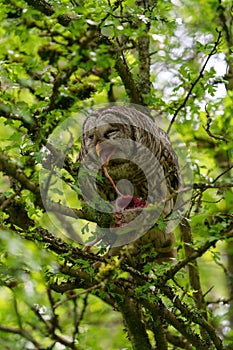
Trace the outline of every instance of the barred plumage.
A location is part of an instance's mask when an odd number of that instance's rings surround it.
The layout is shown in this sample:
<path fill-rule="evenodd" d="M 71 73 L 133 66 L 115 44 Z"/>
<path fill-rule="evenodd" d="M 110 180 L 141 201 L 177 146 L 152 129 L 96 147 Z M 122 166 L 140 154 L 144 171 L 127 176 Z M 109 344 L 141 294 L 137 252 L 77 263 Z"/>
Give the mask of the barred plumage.
<path fill-rule="evenodd" d="M 112 227 L 124 227 L 143 211 L 143 216 L 127 234 L 132 238 L 125 241 L 122 237 L 116 237 L 113 243 L 115 247 L 110 250 L 110 254 L 118 254 L 122 242 L 134 241 L 130 249 L 131 256 L 140 253 L 144 244 L 147 250 L 157 252 L 157 259 L 173 256 L 172 244 L 174 239 L 173 234 L 166 228 L 159 230 L 156 223 L 160 217 L 165 218 L 171 213 L 174 207 L 180 183 L 180 174 L 177 157 L 172 147 L 168 136 L 163 130 L 159 128 L 149 116 L 139 109 L 120 106 L 111 106 L 93 111 L 83 124 L 82 146 L 79 155 L 78 160 L 85 163 L 84 167 L 89 173 L 94 172 L 99 174 L 93 183 L 88 176 L 85 180 L 85 200 L 95 201 L 97 209 L 102 211 L 103 203 L 98 206 L 98 197 L 113 206 L 114 220 Z M 149 207 L 155 208 L 151 217 Z"/>

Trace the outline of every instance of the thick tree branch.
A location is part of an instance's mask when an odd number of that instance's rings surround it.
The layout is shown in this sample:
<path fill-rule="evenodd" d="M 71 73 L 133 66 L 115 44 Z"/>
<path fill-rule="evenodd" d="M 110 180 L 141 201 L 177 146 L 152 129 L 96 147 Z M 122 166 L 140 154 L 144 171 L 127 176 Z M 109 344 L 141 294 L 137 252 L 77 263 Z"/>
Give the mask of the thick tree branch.
<path fill-rule="evenodd" d="M 50 211 L 56 213 L 62 214 L 62 215 L 78 219 L 88 220 L 88 221 L 96 223 L 101 227 L 103 227 L 108 228 L 112 220 L 112 215 L 107 213 L 102 213 L 90 207 L 81 209 L 71 208 L 62 204 L 50 201 L 45 201 L 44 206 L 47 211 Z"/>
<path fill-rule="evenodd" d="M 143 29 L 144 34 L 139 35 L 138 40 L 138 56 L 139 64 L 138 62 L 139 72 L 139 88 L 143 95 L 145 95 L 150 93 L 151 86 L 150 77 L 151 62 L 150 47 L 150 39 L 149 35 L 150 27 L 150 22 L 149 18 L 145 18 L 145 24 L 144 21 L 140 21 L 140 27 L 145 26 L 144 31 Z M 140 6 L 143 8 L 145 13 L 148 8 L 150 1 L 144 1 L 138 0 L 137 2 L 138 6 Z"/>
<path fill-rule="evenodd" d="M 231 33 L 231 27 L 228 26 L 227 19 L 226 15 L 232 16 L 230 13 L 231 9 L 226 9 L 223 5 L 221 0 L 219 0 L 219 5 L 217 9 L 217 11 L 218 17 L 222 27 L 224 35 L 225 35 L 228 46 L 228 47 L 230 50 L 233 44 L 233 37 Z M 232 25 L 232 21 L 231 19 L 231 23 Z"/>
<path fill-rule="evenodd" d="M 150 42 L 148 34 L 139 37 L 138 40 L 138 49 L 139 69 L 139 88 L 142 93 L 146 95 L 150 93 L 151 86 L 150 77 L 150 59 L 151 57 L 149 52 Z"/>
<path fill-rule="evenodd" d="M 161 307 L 158 313 L 157 311 L 157 316 L 155 312 L 153 312 L 153 321 L 151 327 L 152 332 L 153 330 L 154 337 L 156 342 L 157 350 L 167 350 L 168 348 L 168 344 L 167 337 L 166 335 L 167 331 L 164 326 L 165 322 L 165 321 L 162 308 Z"/>
<path fill-rule="evenodd" d="M 188 264 L 188 269 L 190 285 L 191 289 L 193 293 L 193 298 L 195 302 L 196 307 L 199 309 L 205 319 L 207 319 L 207 315 L 206 304 L 204 300 L 200 279 L 199 270 L 197 260 L 195 260 L 190 264 Z M 181 223 L 180 222 L 181 238 L 184 242 L 184 246 L 185 256 L 188 257 L 196 250 L 193 247 L 193 240 L 192 235 L 191 228 L 187 220 L 183 219 Z M 204 339 L 208 340 L 208 335 L 206 334 L 206 330 L 201 327 L 200 328 L 200 332 Z"/>
<path fill-rule="evenodd" d="M 142 321 L 140 316 L 141 312 L 137 305 L 135 301 L 126 295 L 123 302 L 118 303 L 119 310 L 120 310 L 127 325 L 127 326 L 129 333 L 129 337 L 131 341 L 134 350 L 148 350 L 152 349 L 145 327 L 144 323 Z"/>
<path fill-rule="evenodd" d="M 227 1 L 226 3 L 220 0 L 218 0 L 219 5 L 217 9 L 217 20 L 219 21 L 222 28 L 223 34 L 225 38 L 227 46 L 226 55 L 226 61 L 228 65 L 228 69 L 227 72 L 224 77 L 225 81 L 225 86 L 227 91 L 231 91 L 233 88 L 233 68 L 232 57 L 233 37 L 232 26 L 233 22 L 232 9 L 230 2 L 229 3 L 229 7 Z"/>
<path fill-rule="evenodd" d="M 42 242 L 45 243 L 50 250 L 58 254 L 64 255 L 65 260 L 72 263 L 76 263 L 76 259 L 83 259 L 91 263 L 98 262 L 106 262 L 106 260 L 100 256 L 98 256 L 89 252 L 84 251 L 81 249 L 65 242 L 60 238 L 56 237 L 47 230 L 41 227 L 37 227 L 31 232 L 23 232 L 25 233 L 15 231 L 20 235 L 29 240 Z"/>
<path fill-rule="evenodd" d="M 130 70 L 125 59 L 122 58 L 120 53 L 115 51 L 114 55 L 115 59 L 115 68 L 121 78 L 124 85 L 126 91 L 130 99 L 130 102 L 136 104 L 142 105 L 145 103 L 144 102 L 141 91 L 140 90 L 136 83 Z"/>

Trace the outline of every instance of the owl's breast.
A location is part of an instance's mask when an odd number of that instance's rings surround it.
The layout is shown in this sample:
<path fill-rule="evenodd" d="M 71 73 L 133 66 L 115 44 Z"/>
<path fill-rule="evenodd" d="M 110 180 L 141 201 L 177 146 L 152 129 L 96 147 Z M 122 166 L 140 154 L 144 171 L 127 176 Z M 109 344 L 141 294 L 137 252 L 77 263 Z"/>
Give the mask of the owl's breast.
<path fill-rule="evenodd" d="M 125 195 L 131 195 L 137 198 L 142 198 L 143 201 L 147 199 L 148 190 L 147 181 L 145 175 L 138 165 L 128 160 L 122 159 L 115 159 L 108 162 L 107 168 L 108 173 L 114 182 L 120 192 Z M 102 168 L 99 172 L 101 179 L 98 183 L 97 187 L 102 198 L 110 201 L 115 200 L 118 196 L 112 184 L 108 178 L 106 178 Z"/>

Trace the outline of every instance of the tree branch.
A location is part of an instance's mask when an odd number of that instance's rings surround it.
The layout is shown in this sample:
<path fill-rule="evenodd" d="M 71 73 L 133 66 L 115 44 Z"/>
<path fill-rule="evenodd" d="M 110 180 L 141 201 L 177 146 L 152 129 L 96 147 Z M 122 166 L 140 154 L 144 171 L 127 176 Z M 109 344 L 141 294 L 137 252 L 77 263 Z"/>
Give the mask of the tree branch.
<path fill-rule="evenodd" d="M 40 312 L 40 311 L 37 306 L 35 306 L 31 308 L 32 310 L 38 318 L 44 325 L 45 326 L 48 333 L 49 335 L 50 333 L 51 338 L 60 343 L 68 347 L 73 350 L 77 350 L 79 349 L 73 342 L 73 340 L 71 341 L 63 336 L 59 334 L 56 333 L 55 330 L 52 325 L 51 322 L 45 319 Z"/>
<path fill-rule="evenodd" d="M 24 189 L 26 189 L 35 194 L 38 199 L 40 199 L 40 190 L 38 184 L 36 184 L 29 179 L 25 174 L 21 168 L 14 162 L 9 159 L 3 152 L 0 156 L 0 171 L 1 171 L 5 174 L 12 177 L 20 183 Z"/>
<path fill-rule="evenodd" d="M 206 320 L 204 317 L 199 315 L 200 314 L 195 314 L 195 312 L 190 312 L 189 307 L 188 309 L 187 305 L 183 304 L 177 294 L 175 294 L 170 286 L 167 285 L 162 288 L 162 292 L 173 302 L 175 307 L 180 310 L 183 316 L 190 321 L 191 321 L 197 324 L 208 333 L 209 337 L 209 341 L 211 340 L 214 344 L 217 350 L 223 350 L 223 347 L 221 339 L 217 335 L 213 326 L 208 322 Z"/>
<path fill-rule="evenodd" d="M 152 315 L 154 320 L 156 320 L 158 314 L 163 314 L 163 316 L 166 320 L 167 323 L 171 325 L 183 335 L 192 345 L 196 347 L 196 349 L 203 350 L 207 350 L 208 348 L 206 347 L 201 339 L 198 334 L 195 334 L 192 330 L 187 327 L 185 323 L 182 319 L 181 317 L 178 317 L 165 306 L 161 300 L 155 303 L 151 303 L 148 299 L 144 299 L 140 302 L 150 311 Z"/>
<path fill-rule="evenodd" d="M 144 34 L 139 35 L 138 40 L 138 56 L 139 64 L 138 62 L 139 68 L 139 88 L 143 95 L 149 94 L 150 92 L 151 87 L 150 76 L 151 58 L 150 51 L 150 36 L 149 38 L 150 23 L 149 19 L 146 19 L 146 24 L 142 21 L 140 21 L 140 24 L 141 28 L 144 24 L 145 26 L 144 31 L 143 29 Z M 150 1 L 144 1 L 138 0 L 137 2 L 138 6 L 144 7 L 144 11 L 145 13 L 147 9 L 148 11 L 148 6 Z"/>
<path fill-rule="evenodd" d="M 89 252 L 84 251 L 81 249 L 65 242 L 60 238 L 56 237 L 47 230 L 41 227 L 36 227 L 33 231 L 29 232 L 24 232 L 24 233 L 16 231 L 19 235 L 29 240 L 42 242 L 45 243 L 50 250 L 60 255 L 64 255 L 64 258 L 67 262 L 76 263 L 77 259 L 81 259 L 91 262 L 89 263 L 98 262 L 106 262 L 106 259 L 96 255 Z"/>
<path fill-rule="evenodd" d="M 41 349 L 41 345 L 32 337 L 31 333 L 27 331 L 24 329 L 16 328 L 8 326 L 7 326 L 0 324 L 0 330 L 7 333 L 19 334 L 19 335 L 28 340 L 34 345 L 36 349 L 40 350 Z"/>
<path fill-rule="evenodd" d="M 221 177 L 231 170 L 232 168 L 233 170 L 233 163 L 229 168 L 225 170 L 215 178 L 212 182 L 212 184 L 215 184 L 219 179 Z"/>
<path fill-rule="evenodd" d="M 26 189 L 35 194 L 38 201 L 37 204 L 42 208 L 44 208 L 49 211 L 53 211 L 70 217 L 84 219 L 98 224 L 102 227 L 103 224 L 107 221 L 111 221 L 111 215 L 100 215 L 100 213 L 94 209 L 90 208 L 82 210 L 74 208 L 73 209 L 69 207 L 50 201 L 44 201 L 44 205 L 42 202 L 41 193 L 39 185 L 33 182 L 28 178 L 20 167 L 16 163 L 12 161 L 3 153 L 0 156 L 0 171 L 9 176 L 10 176 L 19 182 L 23 189 Z M 0 205 L 2 204 L 0 201 Z M 26 208 L 25 211 L 26 214 Z"/>
<path fill-rule="evenodd" d="M 151 345 L 149 341 L 148 335 L 146 331 L 145 326 L 141 319 L 140 315 L 141 313 L 135 302 L 135 301 L 126 295 L 123 302 L 118 303 L 118 305 L 119 309 L 122 314 L 125 321 L 126 322 L 129 333 L 129 337 L 131 341 L 134 350 L 148 350 L 152 349 Z"/>
<path fill-rule="evenodd" d="M 156 342 L 157 350 L 167 350 L 168 348 L 166 333 L 166 331 L 164 325 L 165 321 L 163 313 L 163 310 L 160 308 L 159 312 L 157 312 L 157 316 L 153 311 L 153 320 L 151 328 L 153 332 L 154 336 Z"/>
<path fill-rule="evenodd" d="M 188 264 L 188 269 L 190 285 L 193 294 L 193 298 L 196 306 L 200 311 L 204 318 L 207 319 L 207 315 L 206 304 L 204 300 L 201 284 L 200 279 L 199 270 L 197 260 L 193 260 L 192 264 Z M 183 219 L 179 226 L 181 231 L 181 238 L 184 242 L 184 246 L 185 256 L 188 257 L 196 250 L 193 247 L 193 239 L 192 235 L 191 228 L 187 220 L 188 219 Z M 208 337 L 206 333 L 206 331 L 201 325 L 200 330 L 200 332 L 203 337 L 206 341 L 208 341 Z"/>
<path fill-rule="evenodd" d="M 130 102 L 133 103 L 142 105 L 144 104 L 144 100 L 143 99 L 142 94 L 133 77 L 132 73 L 131 73 L 126 61 L 122 58 L 120 53 L 116 51 L 115 51 L 113 57 L 114 55 L 115 61 L 115 68 L 119 75 L 120 76 L 125 88 L 126 92 L 130 98 Z"/>

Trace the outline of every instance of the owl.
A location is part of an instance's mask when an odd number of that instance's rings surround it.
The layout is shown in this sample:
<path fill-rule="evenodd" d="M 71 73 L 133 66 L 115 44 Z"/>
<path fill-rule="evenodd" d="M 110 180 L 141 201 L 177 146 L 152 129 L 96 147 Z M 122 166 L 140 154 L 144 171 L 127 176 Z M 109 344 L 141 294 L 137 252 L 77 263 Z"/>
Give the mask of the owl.
<path fill-rule="evenodd" d="M 169 218 L 175 207 L 179 190 L 181 183 L 181 179 L 177 156 L 165 131 L 158 127 L 150 116 L 141 109 L 132 107 L 114 105 L 92 111 L 83 124 L 81 148 L 77 159 L 80 163 L 79 174 L 79 183 L 82 193 L 81 200 L 85 205 L 93 207 L 100 213 L 111 216 L 109 227 L 103 229 L 100 239 L 105 246 L 110 246 L 108 255 L 117 255 L 127 252 L 128 259 L 135 262 L 141 262 L 147 256 L 146 260 L 161 261 L 175 257 L 175 252 L 173 248 L 174 235 L 170 227 Z"/>

